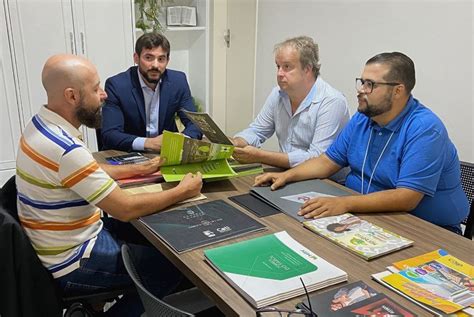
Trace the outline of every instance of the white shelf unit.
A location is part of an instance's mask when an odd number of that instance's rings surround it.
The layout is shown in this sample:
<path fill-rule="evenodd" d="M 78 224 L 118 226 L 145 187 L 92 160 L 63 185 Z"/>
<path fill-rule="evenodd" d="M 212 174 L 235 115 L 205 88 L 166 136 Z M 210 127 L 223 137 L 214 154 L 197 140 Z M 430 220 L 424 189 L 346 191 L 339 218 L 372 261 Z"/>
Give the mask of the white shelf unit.
<path fill-rule="evenodd" d="M 164 34 L 171 43 L 170 61 L 167 68 L 181 71 L 186 74 L 191 90 L 193 96 L 201 105 L 202 111 L 209 112 L 209 17 L 209 0 L 193 0 L 181 1 L 177 0 L 173 1 L 164 1 L 166 6 L 179 5 L 193 6 L 196 7 L 197 21 L 197 26 L 193 27 L 185 26 L 166 26 L 166 7 L 162 8 L 159 20 L 165 29 Z M 135 33 L 137 38 L 143 34 L 142 30 L 137 29 Z M 135 6 L 135 18 L 138 14 L 137 9 Z"/>

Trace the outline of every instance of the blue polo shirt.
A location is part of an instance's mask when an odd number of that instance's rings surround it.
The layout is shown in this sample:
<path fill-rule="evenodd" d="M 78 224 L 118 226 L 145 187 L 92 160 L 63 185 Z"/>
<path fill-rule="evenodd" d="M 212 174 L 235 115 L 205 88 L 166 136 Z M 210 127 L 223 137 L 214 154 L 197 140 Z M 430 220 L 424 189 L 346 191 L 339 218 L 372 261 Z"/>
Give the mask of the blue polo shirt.
<path fill-rule="evenodd" d="M 356 113 L 332 145 L 327 149 L 326 155 L 337 164 L 343 167 L 350 166 L 351 170 L 346 179 L 346 186 L 360 193 L 362 186 L 362 171 L 364 175 L 364 194 L 379 191 L 398 188 L 408 188 L 424 194 L 423 198 L 419 204 L 411 213 L 436 225 L 451 226 L 458 226 L 468 213 L 469 207 L 466 196 L 461 186 L 460 173 L 460 164 L 455 146 L 450 140 L 446 129 L 440 119 L 429 109 L 410 96 L 406 106 L 402 112 L 386 126 L 382 127 L 363 114 Z M 362 168 L 367 150 L 364 172 Z M 373 172 L 372 180 L 369 187 L 369 182 Z M 379 162 L 374 172 L 377 159 Z M 386 145 L 385 152 L 381 153 Z"/>

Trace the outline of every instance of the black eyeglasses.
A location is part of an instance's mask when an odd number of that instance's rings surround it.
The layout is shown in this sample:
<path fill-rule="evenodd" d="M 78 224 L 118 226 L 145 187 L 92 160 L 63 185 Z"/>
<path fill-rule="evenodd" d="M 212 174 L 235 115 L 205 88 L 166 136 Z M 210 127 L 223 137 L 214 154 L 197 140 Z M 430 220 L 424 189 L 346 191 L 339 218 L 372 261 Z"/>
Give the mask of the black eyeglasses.
<path fill-rule="evenodd" d="M 300 276 L 300 280 L 303 286 L 308 303 L 310 309 L 302 308 L 295 309 L 293 310 L 283 309 L 276 307 L 265 307 L 261 308 L 256 311 L 256 317 L 278 316 L 283 317 L 283 316 L 298 317 L 318 317 L 318 315 L 312 310 L 310 298 L 305 285 L 301 277 Z"/>
<path fill-rule="evenodd" d="M 369 80 L 365 80 L 361 78 L 356 78 L 356 90 L 360 92 L 362 92 L 362 91 L 367 94 L 370 94 L 377 85 L 383 85 L 396 86 L 401 84 L 402 83 L 390 82 L 376 82 Z"/>

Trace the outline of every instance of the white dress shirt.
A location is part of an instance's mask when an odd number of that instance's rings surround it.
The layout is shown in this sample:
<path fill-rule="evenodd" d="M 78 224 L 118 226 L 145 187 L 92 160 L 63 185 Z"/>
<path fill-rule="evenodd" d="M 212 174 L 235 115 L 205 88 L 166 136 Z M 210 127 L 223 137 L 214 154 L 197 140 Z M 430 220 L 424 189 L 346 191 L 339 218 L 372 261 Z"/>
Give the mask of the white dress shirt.
<path fill-rule="evenodd" d="M 145 108 L 146 116 L 146 127 L 147 137 L 156 137 L 158 134 L 159 114 L 160 96 L 160 89 L 161 79 L 154 90 L 147 86 L 143 79 L 141 74 L 137 67 L 138 76 L 141 87 L 143 92 Z M 146 138 L 142 137 L 138 137 L 133 141 L 132 146 L 133 150 L 141 151 L 145 150 L 144 145 Z"/>

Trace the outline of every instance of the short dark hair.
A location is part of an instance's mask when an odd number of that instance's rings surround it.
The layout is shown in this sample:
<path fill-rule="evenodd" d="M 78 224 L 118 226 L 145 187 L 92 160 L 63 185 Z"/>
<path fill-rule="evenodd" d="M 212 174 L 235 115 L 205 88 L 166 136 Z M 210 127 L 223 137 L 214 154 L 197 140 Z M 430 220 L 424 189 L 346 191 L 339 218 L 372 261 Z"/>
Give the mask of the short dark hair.
<path fill-rule="evenodd" d="M 143 49 L 152 49 L 157 47 L 161 47 L 167 54 L 167 58 L 169 58 L 170 52 L 170 44 L 167 38 L 162 34 L 155 32 L 147 33 L 140 36 L 137 40 L 135 46 L 135 53 L 140 56 Z"/>
<path fill-rule="evenodd" d="M 390 69 L 384 79 L 389 82 L 401 82 L 406 88 L 408 94 L 410 94 L 415 85 L 416 80 L 415 77 L 415 69 L 414 62 L 406 55 L 402 53 L 398 52 L 387 52 L 378 54 L 371 58 L 366 62 L 366 65 L 377 63 L 389 65 Z"/>

